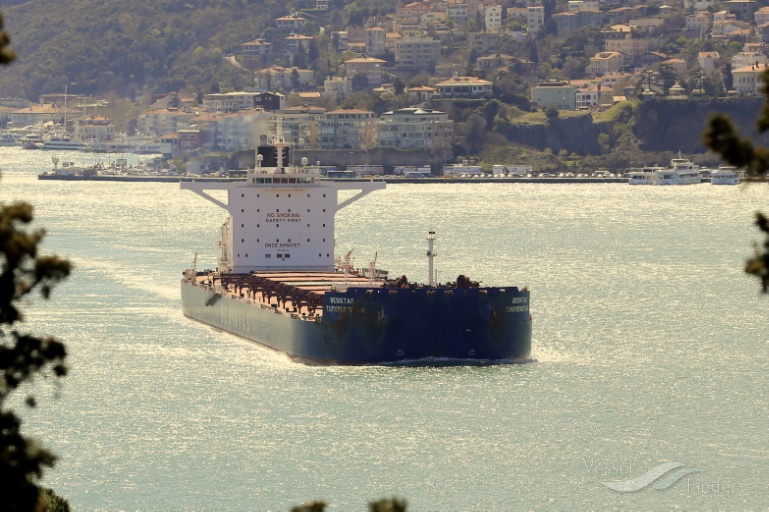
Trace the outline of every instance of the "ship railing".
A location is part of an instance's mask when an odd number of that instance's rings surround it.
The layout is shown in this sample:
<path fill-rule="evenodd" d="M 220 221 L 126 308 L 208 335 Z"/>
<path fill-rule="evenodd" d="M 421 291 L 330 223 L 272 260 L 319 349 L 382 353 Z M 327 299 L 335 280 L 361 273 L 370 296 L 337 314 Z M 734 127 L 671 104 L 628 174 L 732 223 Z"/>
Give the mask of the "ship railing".
<path fill-rule="evenodd" d="M 384 281 L 376 280 L 372 280 L 364 282 L 335 282 L 331 284 L 331 291 L 343 293 L 352 288 L 383 288 L 385 283 Z"/>

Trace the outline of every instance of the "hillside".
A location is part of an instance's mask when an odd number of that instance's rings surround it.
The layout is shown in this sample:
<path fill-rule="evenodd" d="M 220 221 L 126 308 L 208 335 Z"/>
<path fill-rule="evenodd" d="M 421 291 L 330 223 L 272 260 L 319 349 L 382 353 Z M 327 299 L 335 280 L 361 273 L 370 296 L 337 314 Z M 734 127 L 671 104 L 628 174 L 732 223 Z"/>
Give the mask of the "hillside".
<path fill-rule="evenodd" d="M 263 36 L 273 30 L 270 26 L 275 18 L 289 14 L 302 6 L 299 1 L 246 0 L 72 0 L 65 2 L 50 0 L 31 0 L 2 7 L 13 48 L 19 56 L 18 61 L 0 73 L 0 96 L 26 97 L 35 101 L 41 93 L 61 93 L 66 85 L 71 94 L 105 95 L 111 92 L 129 98 L 141 91 L 166 92 L 182 89 L 205 92 L 221 83 L 235 87 L 244 85 L 250 77 L 223 62 L 222 55 L 236 51 L 240 44 Z"/>

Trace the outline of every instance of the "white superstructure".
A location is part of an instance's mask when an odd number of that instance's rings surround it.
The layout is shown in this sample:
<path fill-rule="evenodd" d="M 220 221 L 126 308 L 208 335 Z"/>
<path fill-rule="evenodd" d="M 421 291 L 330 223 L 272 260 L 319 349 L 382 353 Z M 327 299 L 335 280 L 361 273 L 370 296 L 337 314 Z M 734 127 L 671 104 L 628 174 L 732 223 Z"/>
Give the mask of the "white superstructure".
<path fill-rule="evenodd" d="M 696 184 L 702 182 L 702 176 L 699 167 L 695 165 L 687 159 L 683 158 L 672 158 L 670 167 L 662 169 L 655 170 L 652 174 L 651 180 L 653 185 L 677 185 Z"/>
<path fill-rule="evenodd" d="M 741 173 L 734 167 L 721 165 L 718 170 L 711 173 L 711 185 L 735 185 L 741 183 L 742 179 Z"/>
<path fill-rule="evenodd" d="M 663 169 L 660 167 L 651 166 L 649 167 L 645 167 L 638 170 L 633 170 L 629 172 L 628 183 L 632 185 L 648 185 L 652 184 L 652 177 L 653 173 Z"/>
<path fill-rule="evenodd" d="M 322 181 L 317 168 L 293 168 L 285 166 L 287 144 L 279 143 L 263 149 L 265 154 L 256 154 L 256 168 L 247 171 L 246 182 L 182 182 L 181 188 L 191 190 L 228 211 L 229 217 L 221 229 L 220 250 L 220 272 L 242 274 L 257 270 L 333 271 L 335 267 L 334 248 L 334 221 L 336 212 L 373 191 L 385 188 L 384 181 L 349 182 Z M 210 195 L 207 190 L 228 190 L 227 204 Z M 360 190 L 357 194 L 339 203 L 338 190 Z M 266 159 L 275 166 L 265 167 L 261 165 Z"/>

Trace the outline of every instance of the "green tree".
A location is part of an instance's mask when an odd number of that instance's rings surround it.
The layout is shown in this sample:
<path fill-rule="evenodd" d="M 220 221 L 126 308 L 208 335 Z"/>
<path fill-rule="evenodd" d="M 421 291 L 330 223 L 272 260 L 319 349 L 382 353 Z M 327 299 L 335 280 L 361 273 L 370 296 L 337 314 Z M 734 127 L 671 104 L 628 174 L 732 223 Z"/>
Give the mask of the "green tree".
<path fill-rule="evenodd" d="M 769 148 L 755 145 L 749 138 L 741 136 L 728 116 L 719 114 L 712 117 L 704 136 L 705 144 L 711 149 L 720 155 L 727 164 L 745 169 L 749 177 L 765 177 L 769 169 Z M 762 212 L 757 212 L 755 224 L 764 235 L 764 241 L 760 247 L 756 245 L 754 254 L 746 261 L 745 271 L 759 279 L 764 293 L 769 292 L 769 219 Z M 757 119 L 757 131 L 762 134 L 769 130 L 769 69 L 761 75 L 764 84 L 762 91 L 766 98 L 762 109 Z"/>
<path fill-rule="evenodd" d="M 9 407 L 8 400 L 21 385 L 32 380 L 36 375 L 63 377 L 66 373 L 64 362 L 66 355 L 65 345 L 51 337 L 39 337 L 21 331 L 18 326 L 24 319 L 18 305 L 26 302 L 32 293 L 39 292 L 44 298 L 48 298 L 54 285 L 69 275 L 70 263 L 57 257 L 38 255 L 38 248 L 44 236 L 44 230 L 27 230 L 33 218 L 31 205 L 21 202 L 0 206 L 0 370 L 2 377 L 0 384 L 0 498 L 3 510 L 18 511 L 47 510 L 68 510 L 68 505 L 51 491 L 43 489 L 37 484 L 45 469 L 53 466 L 57 457 L 21 432 L 21 420 Z M 10 38 L 2 28 L 2 18 L 0 15 L 0 64 L 8 64 L 16 57 L 9 47 Z M 26 397 L 26 406 L 35 407 L 37 402 L 32 394 Z"/>

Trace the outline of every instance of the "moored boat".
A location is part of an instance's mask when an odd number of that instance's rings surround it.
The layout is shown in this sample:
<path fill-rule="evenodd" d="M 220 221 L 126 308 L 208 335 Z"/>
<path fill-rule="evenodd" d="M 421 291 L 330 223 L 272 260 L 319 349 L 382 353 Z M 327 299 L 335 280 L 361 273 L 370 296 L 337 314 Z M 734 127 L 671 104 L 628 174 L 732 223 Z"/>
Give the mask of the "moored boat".
<path fill-rule="evenodd" d="M 699 167 L 687 159 L 683 158 L 680 157 L 671 159 L 670 167 L 658 169 L 651 173 L 651 184 L 656 185 L 678 185 L 697 184 L 702 182 L 702 176 Z"/>
<path fill-rule="evenodd" d="M 710 179 L 712 185 L 736 185 L 742 182 L 742 176 L 736 167 L 721 165 L 718 170 L 712 172 Z"/>
<path fill-rule="evenodd" d="M 631 170 L 628 174 L 628 183 L 632 185 L 648 185 L 652 183 L 651 177 L 653 172 L 660 168 L 654 167 L 645 167 L 639 170 Z"/>

